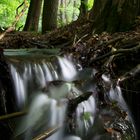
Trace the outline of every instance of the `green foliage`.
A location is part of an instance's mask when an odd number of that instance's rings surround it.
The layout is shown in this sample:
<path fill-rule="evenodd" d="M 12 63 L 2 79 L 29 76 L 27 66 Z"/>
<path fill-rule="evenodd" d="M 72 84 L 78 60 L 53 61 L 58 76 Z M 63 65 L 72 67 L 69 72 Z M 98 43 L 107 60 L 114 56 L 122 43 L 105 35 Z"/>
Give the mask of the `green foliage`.
<path fill-rule="evenodd" d="M 15 20 L 16 12 L 17 7 L 24 1 L 22 0 L 0 0 L 0 27 L 7 27 L 11 26 L 14 20 Z M 70 1 L 69 2 L 66 7 L 61 7 L 63 6 L 58 7 L 59 11 L 59 12 L 63 13 L 64 18 L 63 21 L 60 17 L 60 14 L 58 14 L 58 25 L 61 26 L 68 24 L 74 20 L 76 20 L 78 18 L 80 5 L 81 0 L 77 0 L 76 3 L 75 7 L 74 4 L 74 3 Z M 22 25 L 24 26 L 25 23 L 28 10 L 27 9 L 25 14 L 24 12 L 24 14 L 19 21 L 16 26 L 16 28 L 20 27 Z M 92 7 L 93 3 L 94 0 L 88 0 L 88 4 L 87 7 L 89 11 Z M 21 6 L 20 11 L 22 8 Z M 27 1 L 30 2 L 30 0 Z"/>
<path fill-rule="evenodd" d="M 94 2 L 94 0 L 88 0 L 88 5 L 87 6 L 89 11 L 92 7 Z"/>
<path fill-rule="evenodd" d="M 0 0 L 0 22 L 1 20 L 0 25 L 2 27 L 7 27 L 11 26 L 11 25 L 15 19 L 16 13 L 16 8 L 24 1 L 22 0 L 11 0 L 13 1 L 9 0 Z M 19 21 L 17 26 L 19 27 L 19 26 L 23 25 L 24 21 L 25 23 L 26 14 L 23 18 L 22 16 L 22 19 Z"/>

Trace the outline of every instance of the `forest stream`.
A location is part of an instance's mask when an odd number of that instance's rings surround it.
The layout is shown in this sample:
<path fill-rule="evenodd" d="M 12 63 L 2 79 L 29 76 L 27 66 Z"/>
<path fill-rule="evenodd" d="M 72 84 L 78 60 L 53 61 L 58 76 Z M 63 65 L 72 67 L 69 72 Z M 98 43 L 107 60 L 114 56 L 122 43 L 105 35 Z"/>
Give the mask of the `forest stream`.
<path fill-rule="evenodd" d="M 113 81 L 111 76 L 108 72 L 99 73 L 97 69 L 89 67 L 84 67 L 79 63 L 70 55 L 59 55 L 59 49 L 49 50 L 51 49 L 17 49 L 5 49 L 4 54 L 6 62 L 5 64 L 9 70 L 9 74 L 11 82 L 11 87 L 12 93 L 12 97 L 8 99 L 13 106 L 9 107 L 18 112 L 24 112 L 21 116 L 16 115 L 12 119 L 4 120 L 7 121 L 9 128 L 6 133 L 10 133 L 12 139 L 17 140 L 55 140 L 126 140 L 132 140 L 136 139 L 136 129 L 129 109 L 122 95 L 121 89 L 119 85 L 119 81 Z M 1 98 L 1 103 L 3 103 L 3 108 L 5 108 L 5 112 L 8 112 L 7 108 L 6 99 Z"/>
<path fill-rule="evenodd" d="M 6 0 L 1 0 L 0 3 L 0 92 L 0 140 L 140 140 L 140 4 L 139 0 L 47 0 L 16 0 L 12 1 Z"/>

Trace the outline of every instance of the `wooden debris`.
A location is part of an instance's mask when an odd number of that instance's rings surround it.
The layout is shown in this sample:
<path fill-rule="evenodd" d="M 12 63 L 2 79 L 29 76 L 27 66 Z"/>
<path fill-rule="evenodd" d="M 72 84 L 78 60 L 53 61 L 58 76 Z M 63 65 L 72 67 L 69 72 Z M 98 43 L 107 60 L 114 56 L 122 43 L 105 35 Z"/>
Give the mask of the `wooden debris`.
<path fill-rule="evenodd" d="M 24 112 L 17 112 L 13 113 L 0 116 L 0 121 L 2 121 L 15 118 L 23 116 L 27 114 L 27 111 L 22 111 Z"/>
<path fill-rule="evenodd" d="M 31 140 L 44 140 L 55 133 L 56 132 L 62 127 L 59 126 L 57 126 L 53 128 L 46 131 L 34 138 Z"/>

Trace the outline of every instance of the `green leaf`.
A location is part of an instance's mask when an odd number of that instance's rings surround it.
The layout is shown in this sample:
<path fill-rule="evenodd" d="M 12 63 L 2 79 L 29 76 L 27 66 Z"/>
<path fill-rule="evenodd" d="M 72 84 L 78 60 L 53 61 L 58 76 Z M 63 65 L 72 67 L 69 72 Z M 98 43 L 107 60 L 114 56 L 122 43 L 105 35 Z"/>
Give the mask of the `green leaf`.
<path fill-rule="evenodd" d="M 89 120 L 91 116 L 91 112 L 84 112 L 83 116 L 82 117 L 83 119 L 88 121 Z"/>

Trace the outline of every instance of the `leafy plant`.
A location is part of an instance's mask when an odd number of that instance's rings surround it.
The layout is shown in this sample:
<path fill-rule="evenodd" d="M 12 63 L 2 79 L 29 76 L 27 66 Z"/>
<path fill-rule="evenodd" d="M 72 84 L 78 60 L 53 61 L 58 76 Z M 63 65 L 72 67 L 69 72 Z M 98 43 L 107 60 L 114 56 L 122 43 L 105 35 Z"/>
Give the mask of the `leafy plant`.
<path fill-rule="evenodd" d="M 88 5 L 87 6 L 89 11 L 92 7 L 94 2 L 94 0 L 88 0 Z"/>

